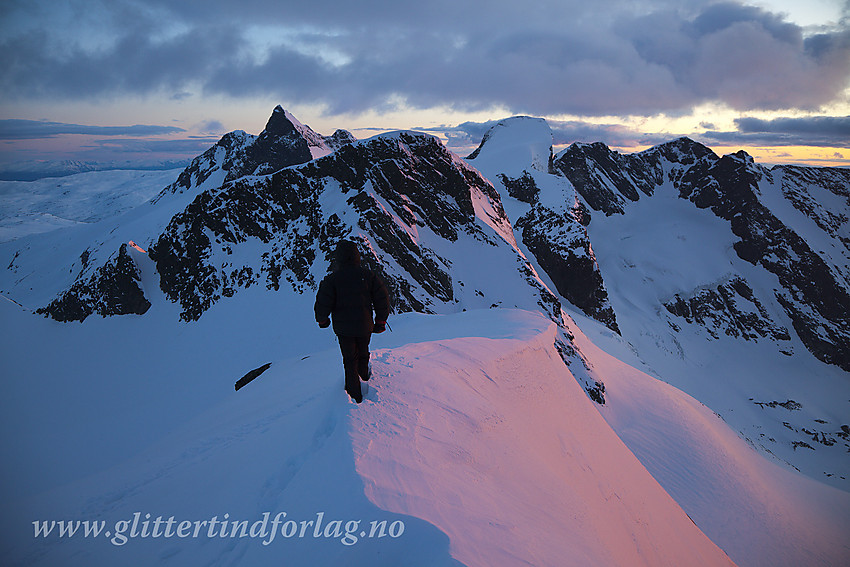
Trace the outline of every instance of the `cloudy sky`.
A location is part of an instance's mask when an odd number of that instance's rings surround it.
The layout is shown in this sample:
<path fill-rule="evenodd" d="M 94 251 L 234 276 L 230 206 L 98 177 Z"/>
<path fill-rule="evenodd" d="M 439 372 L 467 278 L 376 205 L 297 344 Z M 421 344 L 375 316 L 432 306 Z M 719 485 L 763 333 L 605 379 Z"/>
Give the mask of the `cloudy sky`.
<path fill-rule="evenodd" d="M 602 141 L 623 151 L 633 151 L 686 134 L 723 153 L 744 147 L 762 163 L 806 163 L 850 166 L 850 0 L 533 0 L 429 0 L 409 3 L 396 0 L 65 0 L 0 0 L 0 163 L 65 158 L 139 163 L 196 156 L 228 131 L 239 129 L 258 134 L 277 103 L 322 134 L 344 127 L 362 138 L 387 129 L 420 129 L 437 134 L 462 156 L 476 145 L 491 121 L 517 114 L 547 117 L 560 146 L 575 141 Z"/>

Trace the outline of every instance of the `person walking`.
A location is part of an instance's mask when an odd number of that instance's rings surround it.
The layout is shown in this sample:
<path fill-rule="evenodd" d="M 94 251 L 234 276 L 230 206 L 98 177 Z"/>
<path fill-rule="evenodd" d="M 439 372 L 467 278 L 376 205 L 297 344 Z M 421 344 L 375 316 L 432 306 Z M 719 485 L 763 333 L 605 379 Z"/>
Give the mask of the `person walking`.
<path fill-rule="evenodd" d="M 369 348 L 372 333 L 381 333 L 385 331 L 390 308 L 388 291 L 384 283 L 376 274 L 361 266 L 361 257 L 356 243 L 344 240 L 338 243 L 334 255 L 335 265 L 333 271 L 320 282 L 314 306 L 315 318 L 320 328 L 328 328 L 333 321 L 333 330 L 337 336 L 342 356 L 345 379 L 345 390 L 356 403 L 362 403 L 361 380 L 368 381 L 370 377 Z"/>

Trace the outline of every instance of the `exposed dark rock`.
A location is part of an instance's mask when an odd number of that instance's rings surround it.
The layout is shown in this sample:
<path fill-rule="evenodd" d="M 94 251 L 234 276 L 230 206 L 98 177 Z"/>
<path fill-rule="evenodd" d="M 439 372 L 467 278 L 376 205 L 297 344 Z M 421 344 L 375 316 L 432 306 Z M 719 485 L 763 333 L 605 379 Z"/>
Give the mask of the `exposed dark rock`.
<path fill-rule="evenodd" d="M 671 142 L 657 146 L 643 152 L 624 155 L 610 149 L 603 143 L 583 144 L 574 143 L 552 161 L 552 172 L 566 176 L 591 208 L 603 212 L 607 215 L 624 213 L 627 201 L 637 201 L 641 194 L 652 195 L 657 187 L 664 182 L 664 169 L 662 160 L 681 167 L 669 167 L 670 180 L 676 182 L 683 169 L 707 158 L 717 157 L 710 149 L 688 138 L 680 138 Z"/>
<path fill-rule="evenodd" d="M 680 186 L 680 195 L 702 208 L 709 208 L 719 217 L 729 221 L 733 233 L 741 239 L 733 245 L 739 257 L 753 264 L 761 266 L 778 277 L 782 289 L 776 291 L 776 297 L 790 317 L 795 330 L 809 350 L 824 362 L 835 364 L 846 370 L 850 370 L 850 295 L 821 257 L 814 252 L 803 238 L 786 226 L 760 202 L 757 195 L 760 181 L 771 173 L 754 164 L 743 151 L 723 158 L 712 164 L 700 163 L 685 175 Z"/>
<path fill-rule="evenodd" d="M 515 179 L 510 178 L 503 174 L 499 174 L 499 179 L 506 188 L 511 197 L 530 204 L 535 202 L 539 194 L 539 190 L 533 177 L 526 171 L 524 171 L 522 177 Z"/>
<path fill-rule="evenodd" d="M 253 143 L 245 147 L 244 158 L 229 169 L 225 181 L 229 181 L 245 175 L 261 175 L 270 173 L 289 166 L 305 163 L 313 159 L 308 142 L 287 116 L 282 107 L 278 106 L 274 110 L 266 125 L 264 130 Z"/>
<path fill-rule="evenodd" d="M 790 411 L 794 411 L 802 409 L 803 405 L 793 400 L 788 400 L 785 402 L 779 402 L 775 401 L 767 402 L 752 402 L 756 405 L 758 405 L 763 408 L 766 407 L 776 408 L 777 407 L 782 407 Z"/>
<path fill-rule="evenodd" d="M 724 284 L 711 288 L 698 289 L 692 296 L 685 298 L 678 295 L 671 301 L 664 304 L 665 308 L 672 314 L 682 318 L 689 324 L 697 324 L 705 328 L 712 337 L 716 339 L 723 333 L 729 336 L 742 338 L 746 340 L 757 340 L 761 338 L 771 338 L 777 341 L 790 341 L 788 330 L 774 322 L 763 305 L 754 295 L 752 290 L 743 278 L 735 277 Z"/>
<path fill-rule="evenodd" d="M 328 147 L 333 150 L 337 150 L 343 146 L 349 144 L 353 143 L 357 140 L 348 130 L 338 129 L 330 136 L 324 137 L 324 140 Z"/>
<path fill-rule="evenodd" d="M 250 371 L 240 378 L 235 384 L 235 390 L 237 391 L 241 388 L 255 379 L 265 372 L 271 365 L 271 363 L 267 363 L 262 366 L 254 369 Z"/>
<path fill-rule="evenodd" d="M 282 107 L 278 106 L 274 110 L 260 136 L 249 135 L 243 131 L 236 131 L 226 134 L 212 147 L 192 161 L 174 183 L 164 189 L 157 200 L 170 193 L 180 193 L 201 186 L 216 172 L 222 172 L 220 182 L 233 180 L 246 175 L 261 175 L 270 173 L 289 166 L 305 163 L 313 159 L 311 147 L 324 147 L 331 152 L 357 140 L 349 131 L 339 129 L 332 136 L 323 137 L 301 124 L 296 125 Z"/>
<path fill-rule="evenodd" d="M 571 343 L 558 339 L 554 344 L 556 349 L 565 365 L 568 367 L 575 377 L 584 388 L 591 400 L 600 405 L 605 405 L 605 385 L 601 381 L 591 378 L 587 372 L 588 368 L 586 361 L 582 358 L 579 352 L 573 347 Z M 582 363 L 582 367 L 573 367 L 572 364 L 576 359 Z M 570 335 L 569 339 L 573 339 Z"/>
<path fill-rule="evenodd" d="M 591 249 L 584 227 L 573 218 L 557 214 L 552 210 L 538 204 L 516 222 L 516 228 L 521 230 L 523 242 L 552 281 L 560 294 L 589 316 L 601 322 L 619 334 L 615 313 L 608 301 L 608 295 Z"/>
<path fill-rule="evenodd" d="M 590 215 L 585 205 L 578 200 L 571 209 L 566 202 L 562 210 L 554 210 L 540 203 L 540 190 L 534 176 L 526 169 L 518 178 L 512 178 L 504 174 L 498 175 L 498 179 L 511 197 L 530 205 L 530 211 L 514 221 L 518 232 L 517 236 L 536 260 L 538 265 L 549 277 L 561 295 L 587 315 L 599 321 L 619 333 L 616 317 L 608 301 L 608 295 L 588 238 L 586 227 L 590 222 Z"/>
<path fill-rule="evenodd" d="M 126 244 L 122 244 L 117 254 L 85 280 L 78 280 L 65 292 L 45 307 L 36 310 L 36 313 L 45 315 L 62 322 L 83 321 L 94 312 L 103 316 L 133 314 L 143 315 L 151 306 L 140 287 L 140 276 L 135 263 L 128 253 Z M 88 254 L 84 251 L 83 256 L 84 264 L 88 258 Z"/>
<path fill-rule="evenodd" d="M 429 136 L 401 133 L 342 147 L 329 156 L 259 178 L 243 178 L 197 196 L 184 212 L 177 214 L 148 252 L 157 264 L 163 292 L 183 306 L 183 319 L 195 320 L 224 295 L 233 295 L 239 288 L 261 283 L 276 289 L 284 279 L 299 293 L 317 285 L 310 271 L 316 257 L 328 258 L 335 242 L 353 229 L 334 214 L 324 218 L 319 198 L 327 190 L 341 190 L 350 209 L 356 212 L 357 227 L 373 237 L 376 244 L 404 270 L 404 274 L 384 274 L 398 310 L 429 311 L 431 302 L 451 303 L 455 300 L 449 262 L 415 241 L 404 227 L 422 227 L 453 243 L 462 232 L 492 245 L 490 239 L 476 223 L 471 191 L 477 190 L 499 201 L 490 183 L 455 158 L 436 139 Z M 257 239 L 267 246 L 260 266 L 250 271 L 229 269 L 225 262 L 233 247 L 249 239 Z M 364 263 L 385 264 L 386 258 L 370 258 L 371 252 L 364 250 Z M 393 214 L 404 223 L 400 226 Z"/>
<path fill-rule="evenodd" d="M 685 137 L 636 154 L 621 155 L 602 144 L 573 144 L 553 161 L 552 170 L 567 177 L 590 207 L 608 215 L 626 213 L 626 203 L 653 194 L 656 187 L 669 180 L 682 197 L 728 221 L 732 232 L 740 239 L 733 246 L 741 259 L 764 268 L 778 277 L 781 288 L 776 290 L 775 297 L 790 317 L 795 331 L 809 350 L 823 361 L 850 371 L 850 296 L 845 283 L 850 277 L 845 268 L 832 266 L 813 250 L 803 237 L 787 226 L 763 204 L 760 198 L 762 187 L 780 186 L 784 196 L 829 236 L 845 245 L 844 259 L 850 258 L 850 238 L 846 237 L 848 221 L 846 211 L 829 210 L 811 192 L 816 186 L 850 204 L 850 170 L 782 166 L 770 171 L 756 165 L 744 151 L 718 158 L 706 147 Z M 772 322 L 764 321 L 764 308 L 758 304 L 745 320 L 725 307 L 729 294 L 718 288 L 717 292 L 703 291 L 687 301 L 679 297 L 665 307 L 681 317 L 689 308 L 700 323 L 710 318 L 709 332 L 739 332 L 744 338 L 760 335 L 766 328 L 758 328 L 760 320 L 774 330 L 769 333 L 780 340 L 786 333 Z M 728 324 L 720 322 L 716 317 L 726 318 Z M 750 323 L 757 328 L 745 331 Z"/>

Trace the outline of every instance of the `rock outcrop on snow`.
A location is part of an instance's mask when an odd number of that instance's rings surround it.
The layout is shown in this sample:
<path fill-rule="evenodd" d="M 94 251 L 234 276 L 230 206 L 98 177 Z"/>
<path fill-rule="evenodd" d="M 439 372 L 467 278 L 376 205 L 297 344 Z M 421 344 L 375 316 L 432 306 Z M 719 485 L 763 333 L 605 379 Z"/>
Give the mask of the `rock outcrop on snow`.
<path fill-rule="evenodd" d="M 151 306 L 140 286 L 140 277 L 138 269 L 128 251 L 127 244 L 122 244 L 116 255 L 112 256 L 103 266 L 98 267 L 88 279 L 78 279 L 68 290 L 45 307 L 37 309 L 36 313 L 45 314 L 61 322 L 82 321 L 94 312 L 103 316 L 136 314 L 143 315 Z M 87 263 L 88 251 L 84 251 L 80 258 L 84 269 Z"/>

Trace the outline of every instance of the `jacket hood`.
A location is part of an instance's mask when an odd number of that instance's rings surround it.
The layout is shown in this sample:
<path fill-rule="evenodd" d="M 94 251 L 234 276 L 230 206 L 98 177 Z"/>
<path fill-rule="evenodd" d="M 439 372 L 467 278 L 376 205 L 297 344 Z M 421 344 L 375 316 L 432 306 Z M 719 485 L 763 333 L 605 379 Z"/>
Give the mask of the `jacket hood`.
<path fill-rule="evenodd" d="M 360 253 L 355 243 L 351 241 L 340 241 L 337 246 L 335 253 L 336 262 L 341 266 L 346 265 L 352 265 L 359 266 L 361 263 L 361 258 Z"/>

